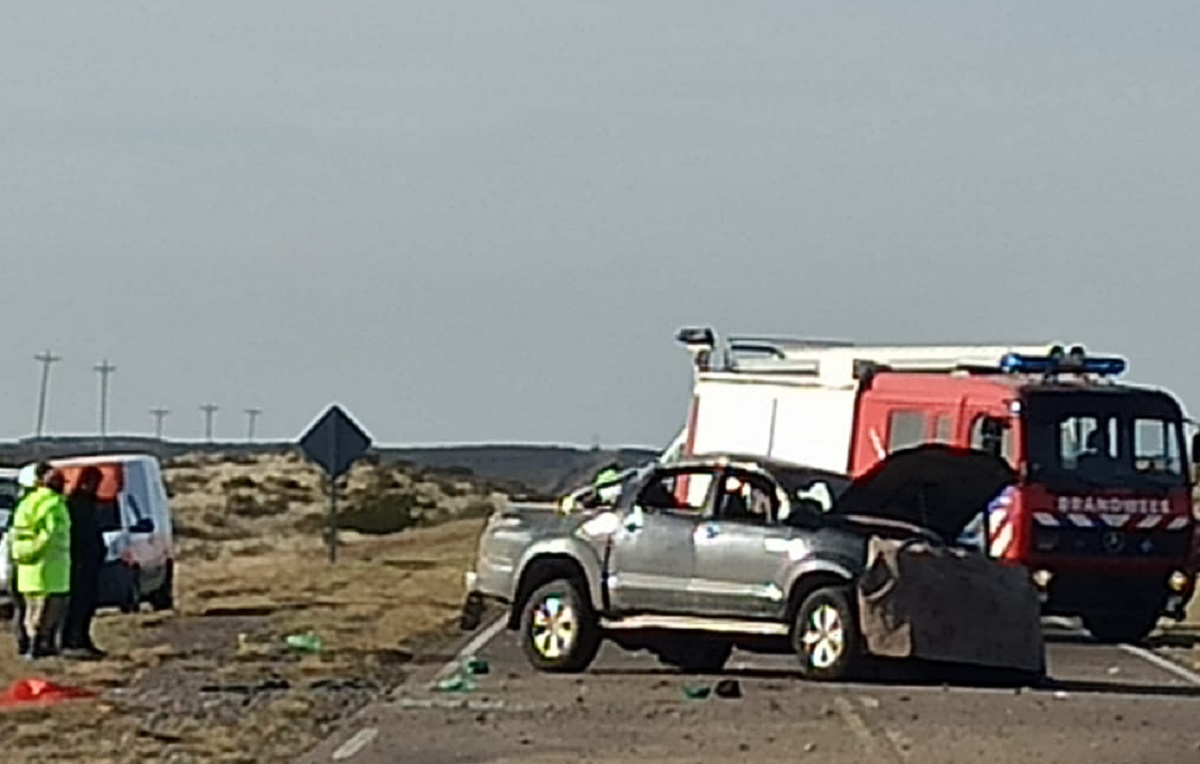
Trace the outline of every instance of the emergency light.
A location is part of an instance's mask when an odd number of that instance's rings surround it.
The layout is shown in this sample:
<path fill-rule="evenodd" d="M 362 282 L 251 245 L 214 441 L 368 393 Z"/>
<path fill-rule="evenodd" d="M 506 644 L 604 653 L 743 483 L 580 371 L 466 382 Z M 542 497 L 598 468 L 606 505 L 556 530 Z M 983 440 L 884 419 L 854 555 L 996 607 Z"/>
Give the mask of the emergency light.
<path fill-rule="evenodd" d="M 1053 375 L 1060 371 L 1105 376 L 1115 376 L 1124 373 L 1128 365 L 1124 358 L 1114 356 L 1102 357 L 1087 357 L 1080 346 L 1072 347 L 1070 354 L 1064 354 L 1061 347 L 1056 346 L 1046 356 L 1038 356 L 1014 353 L 1008 353 L 1000 360 L 1000 368 L 1004 373 L 1019 374 L 1017 373 Z"/>

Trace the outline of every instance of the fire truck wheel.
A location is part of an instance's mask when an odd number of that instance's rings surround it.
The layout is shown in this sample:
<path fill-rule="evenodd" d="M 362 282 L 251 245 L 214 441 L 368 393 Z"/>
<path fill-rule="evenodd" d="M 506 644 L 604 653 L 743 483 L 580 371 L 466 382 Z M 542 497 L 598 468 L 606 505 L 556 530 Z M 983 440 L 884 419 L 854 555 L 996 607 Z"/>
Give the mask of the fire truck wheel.
<path fill-rule="evenodd" d="M 864 663 L 864 656 L 852 589 L 847 585 L 821 587 L 808 595 L 797 610 L 792 630 L 792 645 L 800 659 L 800 673 L 807 679 L 826 681 L 840 680 L 859 673 Z"/>
<path fill-rule="evenodd" d="M 1124 615 L 1082 615 L 1083 625 L 1099 642 L 1111 644 L 1128 643 L 1136 644 L 1141 642 L 1157 627 L 1158 613 L 1132 613 Z"/>

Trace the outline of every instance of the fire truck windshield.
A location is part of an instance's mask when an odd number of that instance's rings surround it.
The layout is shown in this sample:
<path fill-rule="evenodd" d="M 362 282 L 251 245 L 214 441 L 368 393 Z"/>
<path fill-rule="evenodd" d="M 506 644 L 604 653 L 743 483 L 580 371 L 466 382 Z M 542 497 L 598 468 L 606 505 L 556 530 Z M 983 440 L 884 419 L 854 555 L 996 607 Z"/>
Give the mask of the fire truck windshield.
<path fill-rule="evenodd" d="M 1048 486 L 1099 488 L 1159 488 L 1183 486 L 1187 481 L 1182 414 L 1173 400 L 1164 394 L 1124 389 L 1100 392 L 1072 391 L 1043 392 L 1029 395 L 1025 412 L 1025 439 L 1030 479 Z"/>

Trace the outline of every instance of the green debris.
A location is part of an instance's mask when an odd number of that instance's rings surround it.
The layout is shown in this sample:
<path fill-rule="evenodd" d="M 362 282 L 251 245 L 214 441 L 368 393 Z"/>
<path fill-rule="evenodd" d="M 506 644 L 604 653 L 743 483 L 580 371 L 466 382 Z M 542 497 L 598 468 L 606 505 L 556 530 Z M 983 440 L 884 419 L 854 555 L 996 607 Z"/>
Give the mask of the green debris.
<path fill-rule="evenodd" d="M 324 648 L 323 640 L 311 631 L 305 633 L 288 635 L 285 639 L 286 644 L 291 648 L 300 652 L 315 653 L 321 652 Z"/>
<path fill-rule="evenodd" d="M 470 692 L 476 690 L 476 684 L 470 677 L 460 672 L 437 683 L 436 689 L 441 692 Z"/>
<path fill-rule="evenodd" d="M 474 656 L 469 656 L 463 659 L 462 664 L 461 673 L 470 676 L 486 675 L 490 673 L 490 665 L 485 659 Z"/>
<path fill-rule="evenodd" d="M 708 698 L 712 692 L 712 688 L 706 685 L 692 686 L 685 685 L 681 688 L 685 698 L 692 700 L 703 700 Z"/>

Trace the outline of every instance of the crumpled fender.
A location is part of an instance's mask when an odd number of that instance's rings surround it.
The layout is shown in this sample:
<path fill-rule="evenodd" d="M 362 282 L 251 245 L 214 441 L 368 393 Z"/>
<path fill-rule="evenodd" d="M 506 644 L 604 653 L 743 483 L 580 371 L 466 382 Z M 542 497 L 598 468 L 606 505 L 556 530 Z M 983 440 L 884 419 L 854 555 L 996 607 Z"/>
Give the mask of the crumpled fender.
<path fill-rule="evenodd" d="M 509 601 L 515 604 L 520 584 L 531 564 L 539 557 L 552 556 L 566 557 L 576 562 L 583 571 L 587 581 L 589 595 L 593 606 L 598 610 L 602 610 L 604 603 L 602 583 L 603 578 L 602 547 L 598 548 L 585 540 L 574 536 L 542 539 L 533 543 L 523 552 L 518 563 L 515 567 L 516 575 L 512 577 Z"/>

